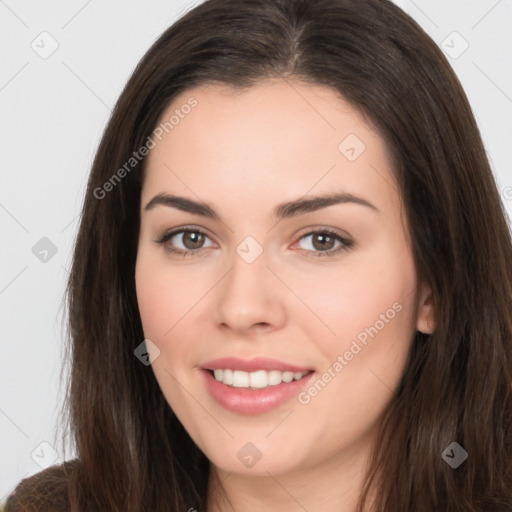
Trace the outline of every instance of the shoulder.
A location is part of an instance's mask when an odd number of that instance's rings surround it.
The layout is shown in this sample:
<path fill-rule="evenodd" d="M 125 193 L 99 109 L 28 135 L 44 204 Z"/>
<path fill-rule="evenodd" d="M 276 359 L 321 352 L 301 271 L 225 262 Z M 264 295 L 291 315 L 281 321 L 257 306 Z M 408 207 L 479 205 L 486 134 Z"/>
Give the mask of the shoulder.
<path fill-rule="evenodd" d="M 72 471 L 78 463 L 77 459 L 65 462 L 60 465 L 53 466 L 22 480 L 8 497 L 3 512 L 44 512 L 48 511 L 57 512 L 67 512 L 71 509 L 68 494 L 68 484 L 70 475 Z"/>

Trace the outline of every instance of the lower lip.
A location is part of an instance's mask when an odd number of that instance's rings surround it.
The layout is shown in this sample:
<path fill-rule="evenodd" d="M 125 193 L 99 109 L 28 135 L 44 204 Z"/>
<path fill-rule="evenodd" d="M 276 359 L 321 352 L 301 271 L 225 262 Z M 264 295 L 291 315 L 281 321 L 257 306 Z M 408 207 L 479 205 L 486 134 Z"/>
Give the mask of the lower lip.
<path fill-rule="evenodd" d="M 248 415 L 254 415 L 266 413 L 276 408 L 299 394 L 302 389 L 307 385 L 314 375 L 313 372 L 296 381 L 267 387 L 262 389 L 256 389 L 240 388 L 229 386 L 216 380 L 210 371 L 204 370 L 207 389 L 211 395 L 221 406 L 230 411 Z"/>

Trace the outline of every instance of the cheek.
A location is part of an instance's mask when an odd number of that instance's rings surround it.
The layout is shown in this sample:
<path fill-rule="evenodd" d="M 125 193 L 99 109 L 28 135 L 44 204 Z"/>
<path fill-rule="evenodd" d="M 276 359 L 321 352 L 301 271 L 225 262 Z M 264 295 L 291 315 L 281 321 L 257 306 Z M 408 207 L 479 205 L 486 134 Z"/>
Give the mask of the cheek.
<path fill-rule="evenodd" d="M 415 329 L 414 302 L 416 287 L 416 274 L 413 260 L 403 245 L 387 246 L 383 245 L 383 249 L 364 256 L 360 254 L 336 272 L 326 268 L 323 274 L 307 275 L 300 285 L 297 295 L 308 297 L 308 307 L 317 314 L 320 322 L 310 315 L 308 321 L 302 319 L 302 329 L 307 331 L 324 357 L 322 372 L 327 372 L 326 378 L 329 382 L 319 401 L 327 408 L 329 403 L 336 403 L 340 397 L 356 411 L 363 408 L 371 415 L 371 407 L 381 407 L 390 397 L 403 375 Z M 350 397 L 345 395 L 350 389 Z M 325 389 L 319 384 L 319 390 Z M 359 401 L 364 397 L 365 403 Z"/>
<path fill-rule="evenodd" d="M 335 289 L 324 303 L 325 318 L 337 335 L 316 337 L 326 358 L 319 378 L 329 382 L 324 386 L 320 381 L 303 396 L 304 402 L 311 398 L 318 410 L 332 410 L 332 404 L 338 404 L 342 408 L 336 408 L 332 416 L 334 421 L 325 425 L 325 429 L 347 428 L 347 420 L 361 429 L 368 427 L 382 412 L 402 378 L 414 334 L 414 304 L 416 277 L 412 260 L 397 254 L 393 257 L 384 258 L 351 274 L 330 283 Z"/>
<path fill-rule="evenodd" d="M 212 315 L 210 310 L 206 307 L 208 292 L 215 283 L 212 270 L 208 274 L 198 266 L 182 266 L 170 263 L 164 255 L 155 254 L 155 250 L 146 252 L 142 246 L 139 250 L 135 274 L 137 301 L 145 338 L 151 340 L 159 349 L 159 356 L 151 365 L 159 383 L 170 404 L 183 399 L 181 390 L 172 376 L 182 381 L 191 378 L 187 373 L 199 362 L 195 343 L 204 338 L 205 329 Z"/>
<path fill-rule="evenodd" d="M 138 256 L 135 275 L 137 300 L 145 336 L 149 338 L 162 341 L 170 337 L 170 332 L 174 327 L 188 312 L 204 293 L 203 289 L 206 285 L 203 278 L 192 270 L 187 270 L 183 267 L 173 266 L 165 261 L 165 256 L 159 255 L 147 255 L 142 247 Z"/>
<path fill-rule="evenodd" d="M 172 316 L 171 312 L 175 310 L 176 302 L 175 294 L 173 294 L 166 283 L 161 278 L 156 280 L 156 273 L 145 267 L 137 268 L 136 277 L 136 284 L 138 305 L 145 336 L 148 338 L 157 340 L 165 335 L 166 331 L 171 327 Z"/>
<path fill-rule="evenodd" d="M 359 335 L 364 340 L 366 330 L 376 324 L 379 331 L 409 332 L 412 324 L 412 302 L 415 296 L 416 278 L 413 262 L 406 251 L 402 251 L 400 247 L 391 247 L 384 245 L 382 251 L 375 250 L 351 255 L 337 265 L 319 266 L 314 269 L 282 269 L 283 279 L 301 301 L 290 301 L 289 306 L 294 308 L 291 314 L 294 321 L 301 323 L 313 339 L 320 340 L 320 345 L 336 350 L 341 350 Z"/>
<path fill-rule="evenodd" d="M 147 254 L 142 246 L 139 250 L 135 274 L 137 300 L 145 338 L 155 343 L 160 351 L 159 356 L 153 361 L 152 369 L 166 399 L 174 410 L 183 410 L 186 398 L 176 380 L 183 381 L 183 371 L 189 368 L 190 348 L 188 344 L 190 333 L 188 322 L 192 316 L 187 314 L 201 295 L 201 291 L 198 286 L 192 285 L 190 280 L 178 269 L 174 269 L 153 253 Z"/>

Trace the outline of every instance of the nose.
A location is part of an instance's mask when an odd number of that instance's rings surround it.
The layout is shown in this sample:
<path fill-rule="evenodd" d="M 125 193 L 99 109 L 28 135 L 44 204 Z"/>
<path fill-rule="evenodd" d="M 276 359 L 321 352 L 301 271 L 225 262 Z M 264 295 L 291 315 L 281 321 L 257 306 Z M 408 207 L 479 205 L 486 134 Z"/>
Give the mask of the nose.
<path fill-rule="evenodd" d="M 230 270 L 216 289 L 215 306 L 215 323 L 223 329 L 229 329 L 236 336 L 248 336 L 254 331 L 268 330 L 268 331 L 282 328 L 286 321 L 285 292 L 272 271 L 267 266 L 268 261 L 265 251 L 254 261 L 249 262 L 235 252 Z"/>

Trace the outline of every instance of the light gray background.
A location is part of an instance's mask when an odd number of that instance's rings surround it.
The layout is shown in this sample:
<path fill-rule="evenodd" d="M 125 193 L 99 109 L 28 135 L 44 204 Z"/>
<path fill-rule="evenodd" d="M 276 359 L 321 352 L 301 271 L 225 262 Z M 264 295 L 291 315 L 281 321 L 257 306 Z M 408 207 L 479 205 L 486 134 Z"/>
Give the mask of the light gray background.
<path fill-rule="evenodd" d="M 1 159 L 0 218 L 2 233 L 0 288 L 1 336 L 2 340 L 0 414 L 0 502 L 19 480 L 73 455 L 72 449 L 65 454 L 56 437 L 57 413 L 62 400 L 64 387 L 59 391 L 63 338 L 61 303 L 88 172 L 100 137 L 115 102 L 135 65 L 156 38 L 176 19 L 198 2 L 179 0 L 136 2 L 85 0 L 43 2 L 0 0 L 0 137 Z M 512 217 L 512 44 L 510 30 L 512 19 L 512 0 L 396 0 L 401 7 L 416 19 L 447 54 L 464 87 L 474 110 L 508 212 Z M 55 256 L 35 255 L 31 249 L 45 236 L 58 248 Z M 51 55 L 47 55 L 57 43 L 58 47 Z"/>

